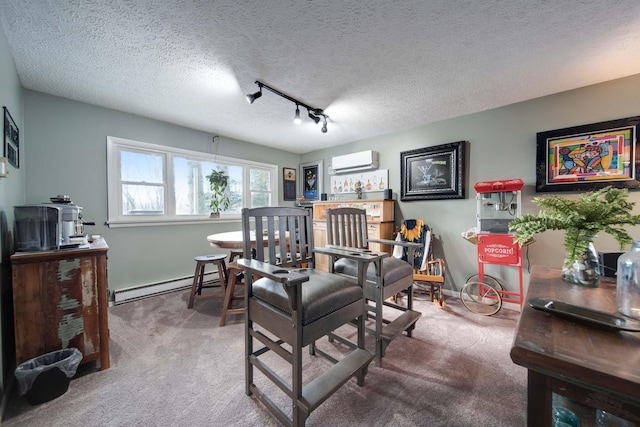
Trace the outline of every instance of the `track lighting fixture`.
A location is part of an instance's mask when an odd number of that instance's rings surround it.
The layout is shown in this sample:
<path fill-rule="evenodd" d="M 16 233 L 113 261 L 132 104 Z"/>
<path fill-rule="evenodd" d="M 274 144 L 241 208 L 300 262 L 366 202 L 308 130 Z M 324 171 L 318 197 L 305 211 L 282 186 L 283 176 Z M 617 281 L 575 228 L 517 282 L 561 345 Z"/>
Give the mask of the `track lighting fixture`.
<path fill-rule="evenodd" d="M 296 104 L 296 109 L 294 119 L 294 123 L 299 124 L 301 123 L 300 111 L 300 107 L 306 108 L 308 112 L 308 117 L 317 124 L 319 123 L 321 118 L 323 119 L 323 125 L 321 129 L 322 133 L 327 133 L 327 119 L 330 117 L 323 113 L 323 109 L 318 109 L 310 106 L 275 89 L 259 81 L 255 81 L 259 88 L 259 91 L 255 93 L 246 95 L 247 101 L 251 104 L 257 99 L 262 96 L 262 89 L 264 88 L 279 96 L 280 96 Z"/>
<path fill-rule="evenodd" d="M 310 110 L 308 110 L 308 117 L 316 123 L 314 124 L 318 124 L 320 120 L 320 117 L 316 115 Z"/>
<path fill-rule="evenodd" d="M 294 123 L 296 124 L 300 124 L 301 122 L 300 112 L 299 107 L 300 106 L 296 105 L 296 109 L 294 119 Z"/>
<path fill-rule="evenodd" d="M 246 97 L 247 101 L 251 104 L 253 104 L 254 101 L 262 96 L 262 85 L 260 84 L 258 84 L 259 88 L 259 91 L 252 94 L 247 94 Z"/>

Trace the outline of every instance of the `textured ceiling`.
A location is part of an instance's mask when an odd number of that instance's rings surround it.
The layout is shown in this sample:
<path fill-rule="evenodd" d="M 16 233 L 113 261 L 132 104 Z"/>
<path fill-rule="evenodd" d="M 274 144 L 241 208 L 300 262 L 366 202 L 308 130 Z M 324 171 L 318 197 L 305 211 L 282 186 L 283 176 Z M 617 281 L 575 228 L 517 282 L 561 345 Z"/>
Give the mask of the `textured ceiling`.
<path fill-rule="evenodd" d="M 23 87 L 34 90 L 149 117 L 217 134 L 301 153 L 408 128 L 626 76 L 640 73 L 640 3 L 636 0 L 491 1 L 465 0 L 367 1 L 325 0 L 216 0 L 2 0 L 0 17 Z M 303 114 L 303 124 L 293 125 L 294 104 L 267 91 L 251 106 L 243 95 L 257 91 L 257 79 L 313 107 L 322 108 L 330 117 L 327 134 Z"/>

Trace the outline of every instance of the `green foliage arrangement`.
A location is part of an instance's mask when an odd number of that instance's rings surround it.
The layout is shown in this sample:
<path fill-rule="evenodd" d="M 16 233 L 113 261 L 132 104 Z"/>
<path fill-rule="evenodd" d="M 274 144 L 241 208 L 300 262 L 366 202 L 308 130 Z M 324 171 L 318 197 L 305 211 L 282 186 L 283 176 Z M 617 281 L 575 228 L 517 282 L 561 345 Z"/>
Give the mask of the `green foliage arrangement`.
<path fill-rule="evenodd" d="M 230 203 L 230 199 L 228 195 L 227 190 L 229 183 L 229 177 L 223 170 L 212 170 L 210 174 L 206 176 L 210 186 L 211 193 L 210 208 L 213 213 L 219 214 L 221 210 L 229 209 Z"/>
<path fill-rule="evenodd" d="M 635 215 L 631 213 L 635 203 L 627 201 L 628 190 L 607 187 L 602 189 L 582 194 L 580 198 L 575 200 L 560 196 L 536 197 L 532 201 L 543 209 L 536 215 L 527 214 L 510 222 L 509 229 L 515 232 L 513 240 L 522 245 L 536 234 L 549 230 L 565 230 L 565 261 L 572 262 L 579 260 L 588 249 L 595 236 L 602 231 L 613 236 L 620 245 L 621 251 L 626 244 L 632 243 L 632 238 L 622 226 L 627 225 L 640 225 L 640 215 Z"/>

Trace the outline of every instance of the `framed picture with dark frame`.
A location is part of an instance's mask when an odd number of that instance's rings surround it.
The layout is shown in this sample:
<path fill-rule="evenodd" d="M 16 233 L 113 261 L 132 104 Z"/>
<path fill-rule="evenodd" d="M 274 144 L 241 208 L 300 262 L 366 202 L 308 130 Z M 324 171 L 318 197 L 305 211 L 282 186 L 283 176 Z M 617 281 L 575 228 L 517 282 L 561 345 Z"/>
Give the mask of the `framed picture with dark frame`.
<path fill-rule="evenodd" d="M 640 162 L 640 154 L 637 149 L 637 135 L 640 116 L 541 132 L 537 133 L 536 168 L 536 192 L 589 191 L 598 189 L 608 186 L 631 189 L 640 189 L 638 177 Z"/>
<path fill-rule="evenodd" d="M 283 167 L 283 177 L 284 199 L 286 201 L 292 201 L 296 200 L 296 172 L 297 172 L 295 168 L 291 168 Z"/>
<path fill-rule="evenodd" d="M 16 168 L 19 168 L 19 130 L 8 110 L 7 107 L 3 107 L 4 113 L 4 157 L 8 158 L 8 163 L 12 165 Z"/>
<path fill-rule="evenodd" d="M 401 201 L 448 199 L 465 199 L 465 155 L 467 140 L 401 152 Z"/>
<path fill-rule="evenodd" d="M 323 161 L 321 160 L 300 164 L 301 189 L 301 193 L 304 197 L 305 201 L 311 201 L 320 200 L 320 196 L 323 188 Z"/>

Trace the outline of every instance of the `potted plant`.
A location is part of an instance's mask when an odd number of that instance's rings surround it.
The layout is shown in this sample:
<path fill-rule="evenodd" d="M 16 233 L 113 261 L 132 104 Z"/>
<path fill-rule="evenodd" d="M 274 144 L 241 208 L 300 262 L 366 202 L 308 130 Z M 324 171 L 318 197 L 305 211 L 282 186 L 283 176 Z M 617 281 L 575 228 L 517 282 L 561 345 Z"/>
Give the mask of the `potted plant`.
<path fill-rule="evenodd" d="M 212 170 L 210 174 L 206 176 L 207 180 L 208 180 L 211 192 L 211 199 L 209 204 L 211 211 L 210 218 L 219 218 L 221 210 L 227 209 L 230 205 L 230 199 L 228 193 L 229 177 L 223 170 Z"/>
<path fill-rule="evenodd" d="M 532 201 L 543 209 L 536 215 L 528 214 L 510 221 L 509 228 L 515 232 L 513 240 L 522 245 L 536 234 L 549 230 L 564 230 L 565 259 L 563 266 L 563 279 L 580 285 L 597 287 L 599 283 L 598 262 L 593 245 L 593 240 L 599 232 L 603 231 L 615 238 L 622 248 L 633 240 L 623 226 L 640 224 L 640 215 L 631 214 L 634 204 L 627 200 L 629 190 L 607 187 L 596 191 L 586 192 L 576 199 L 559 196 L 535 197 Z"/>

